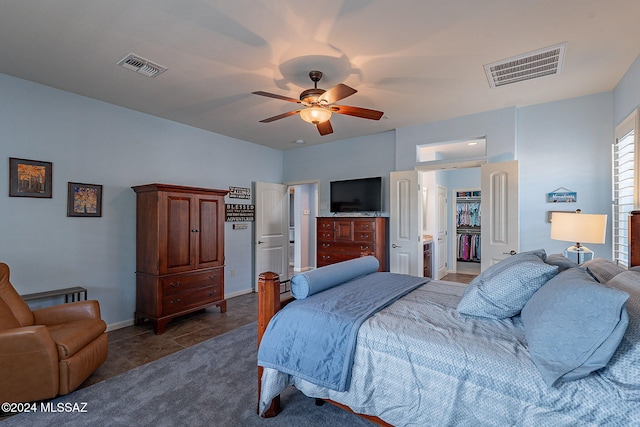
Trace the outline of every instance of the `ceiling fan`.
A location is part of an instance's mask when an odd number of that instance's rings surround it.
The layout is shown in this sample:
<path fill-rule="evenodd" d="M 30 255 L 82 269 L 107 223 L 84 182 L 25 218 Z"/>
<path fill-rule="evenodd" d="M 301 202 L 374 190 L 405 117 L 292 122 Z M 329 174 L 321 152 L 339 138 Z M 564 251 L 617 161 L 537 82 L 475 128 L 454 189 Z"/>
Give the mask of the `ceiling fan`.
<path fill-rule="evenodd" d="M 267 123 L 298 114 L 305 121 L 309 123 L 315 124 L 319 132 L 322 136 L 334 133 L 330 120 L 332 113 L 336 113 L 374 120 L 378 120 L 383 116 L 384 112 L 364 108 L 349 106 L 335 105 L 336 102 L 356 93 L 356 90 L 346 85 L 341 83 L 327 90 L 317 88 L 318 81 L 322 78 L 322 72 L 313 70 L 309 72 L 309 77 L 314 83 L 314 88 L 305 90 L 300 94 L 299 99 L 300 100 L 272 93 L 261 91 L 251 92 L 254 94 L 286 101 L 301 104 L 305 107 L 300 109 L 287 112 L 259 121 L 265 123 Z"/>

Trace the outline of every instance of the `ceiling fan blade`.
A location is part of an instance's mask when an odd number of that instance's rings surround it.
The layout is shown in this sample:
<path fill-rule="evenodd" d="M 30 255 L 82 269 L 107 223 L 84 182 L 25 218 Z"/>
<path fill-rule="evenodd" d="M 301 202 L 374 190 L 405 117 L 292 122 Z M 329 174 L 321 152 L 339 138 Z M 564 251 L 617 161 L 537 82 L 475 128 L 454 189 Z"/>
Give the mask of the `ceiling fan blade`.
<path fill-rule="evenodd" d="M 340 83 L 323 93 L 318 99 L 318 101 L 325 101 L 329 104 L 332 104 L 338 101 L 354 94 L 358 91 L 344 84 Z"/>
<path fill-rule="evenodd" d="M 321 123 L 319 123 L 316 125 L 319 132 L 321 136 L 327 135 L 333 133 L 333 129 L 331 124 L 329 120 L 326 121 Z"/>
<path fill-rule="evenodd" d="M 274 116 L 266 119 L 260 120 L 261 123 L 268 123 L 297 114 L 302 110 L 293 110 L 295 111 L 291 111 Z"/>
<path fill-rule="evenodd" d="M 253 94 L 278 99 L 290 102 L 299 103 L 301 103 L 301 101 L 296 99 L 280 95 L 262 91 L 256 91 L 251 93 Z"/>
<path fill-rule="evenodd" d="M 332 106 L 331 111 L 336 113 L 374 120 L 378 120 L 385 114 L 380 111 L 363 108 L 350 106 Z"/>

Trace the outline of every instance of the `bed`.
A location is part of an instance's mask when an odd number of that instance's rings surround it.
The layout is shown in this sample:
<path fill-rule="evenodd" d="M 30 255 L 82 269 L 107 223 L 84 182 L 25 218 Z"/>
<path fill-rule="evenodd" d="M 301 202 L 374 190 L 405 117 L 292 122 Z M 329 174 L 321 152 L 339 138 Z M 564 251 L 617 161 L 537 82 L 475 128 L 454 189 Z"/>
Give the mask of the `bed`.
<path fill-rule="evenodd" d="M 290 303 L 281 300 L 279 278 L 273 273 L 262 274 L 259 283 L 259 414 L 274 417 L 280 410 L 279 392 L 292 385 L 309 397 L 326 400 L 382 425 L 409 426 L 505 426 L 640 425 L 640 271 L 628 271 L 600 258 L 578 266 L 563 257 L 538 251 L 521 253 L 488 269 L 469 285 L 376 272 L 374 261 L 361 259 L 341 263 L 327 274 L 324 267 L 292 279 L 291 286 L 301 297 Z M 326 332 L 332 322 L 318 317 L 325 312 L 343 322 L 344 315 L 334 313 L 352 305 L 366 307 L 353 316 L 356 320 L 342 336 Z M 377 293 L 385 283 L 395 288 L 388 297 L 369 303 L 367 294 Z M 337 355 L 323 351 L 348 341 L 349 333 L 355 337 L 352 347 Z M 336 358 L 350 366 L 339 365 L 330 379 L 325 375 Z M 307 325 L 297 320 L 310 317 Z"/>

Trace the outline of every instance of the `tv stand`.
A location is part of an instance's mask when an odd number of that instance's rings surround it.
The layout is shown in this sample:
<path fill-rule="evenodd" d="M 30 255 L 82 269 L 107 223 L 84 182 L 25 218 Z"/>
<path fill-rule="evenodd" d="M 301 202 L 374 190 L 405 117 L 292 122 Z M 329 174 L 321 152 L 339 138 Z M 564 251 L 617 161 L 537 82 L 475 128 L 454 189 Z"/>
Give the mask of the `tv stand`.
<path fill-rule="evenodd" d="M 387 271 L 388 259 L 387 243 L 388 227 L 388 218 L 384 217 L 360 216 L 335 216 L 331 217 L 317 217 L 317 267 L 328 265 L 347 260 L 369 255 L 376 257 L 380 265 L 379 271 Z"/>

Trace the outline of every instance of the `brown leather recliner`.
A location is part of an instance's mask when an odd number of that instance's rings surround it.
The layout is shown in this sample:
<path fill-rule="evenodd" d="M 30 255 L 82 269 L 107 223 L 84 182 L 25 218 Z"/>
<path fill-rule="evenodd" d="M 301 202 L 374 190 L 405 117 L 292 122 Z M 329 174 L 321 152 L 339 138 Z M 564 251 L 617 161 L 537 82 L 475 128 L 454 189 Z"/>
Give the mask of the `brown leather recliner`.
<path fill-rule="evenodd" d="M 75 389 L 86 379 L 106 360 L 108 348 L 105 322 L 100 317 L 100 309 L 97 301 L 80 301 L 33 310 L 25 303 L 9 281 L 10 271 L 6 263 L 0 263 L 0 402 L 24 402 L 42 400 L 69 393 Z"/>

